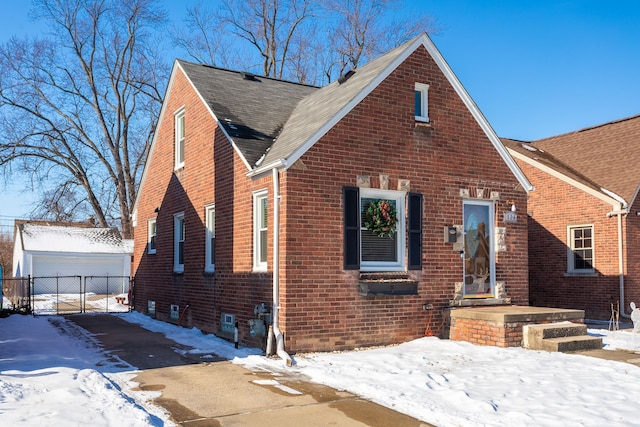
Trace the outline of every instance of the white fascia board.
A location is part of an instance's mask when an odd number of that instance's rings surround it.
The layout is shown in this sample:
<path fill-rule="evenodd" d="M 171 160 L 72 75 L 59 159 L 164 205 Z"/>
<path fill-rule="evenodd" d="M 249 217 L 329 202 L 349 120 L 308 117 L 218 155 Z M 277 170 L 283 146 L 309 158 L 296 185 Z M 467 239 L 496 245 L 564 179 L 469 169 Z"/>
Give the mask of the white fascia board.
<path fill-rule="evenodd" d="M 622 198 L 617 199 L 603 192 L 600 192 L 592 188 L 587 186 L 572 178 L 534 160 L 513 150 L 508 149 L 512 156 L 519 159 L 544 172 L 578 189 L 606 203 L 609 203 L 615 209 L 619 208 L 621 203 L 625 203 Z"/>
<path fill-rule="evenodd" d="M 248 177 L 255 177 L 266 173 L 267 172 L 271 172 L 272 169 L 282 169 L 286 170 L 288 167 L 287 161 L 283 159 L 280 159 L 276 161 L 249 171 L 246 175 Z"/>
<path fill-rule="evenodd" d="M 77 258 L 121 258 L 126 260 L 131 257 L 132 254 L 128 253 L 111 253 L 89 252 L 77 252 L 47 251 L 29 250 L 24 252 L 30 256 L 43 257 Z"/>
<path fill-rule="evenodd" d="M 295 150 L 286 160 L 281 161 L 286 164 L 285 170 L 292 165 L 318 141 L 323 136 L 330 130 L 341 120 L 380 84 L 385 79 L 412 53 L 420 46 L 424 44 L 424 41 L 429 39 L 424 35 L 418 38 L 400 54 L 376 77 L 348 103 L 342 108 L 304 143 Z"/>
<path fill-rule="evenodd" d="M 470 96 L 437 48 L 429 38 L 425 36 L 424 43 L 425 47 L 464 103 L 502 158 L 521 185 L 528 192 L 532 191 L 534 188 L 525 175 L 510 155 L 506 148 L 497 135 L 474 101 Z"/>
<path fill-rule="evenodd" d="M 640 184 L 636 189 L 632 198 L 628 205 L 629 207 L 629 208 L 635 204 L 637 198 L 640 193 Z"/>
<path fill-rule="evenodd" d="M 392 62 L 355 97 L 303 144 L 291 154 L 287 160 L 288 167 L 293 164 L 316 142 L 334 126 L 361 101 L 367 96 L 402 63 L 420 46 L 424 46 L 471 113 L 518 181 L 527 192 L 532 191 L 534 188 L 509 154 L 497 135 L 451 69 L 429 37 L 424 32 L 420 37 L 416 38 L 414 42 L 406 47 Z"/>
<path fill-rule="evenodd" d="M 179 67 L 177 60 L 174 63 L 167 87 L 165 91 L 165 94 L 158 119 L 149 151 L 148 151 L 140 183 L 131 213 L 137 210 L 140 197 L 147 175 L 149 163 L 155 148 L 158 135 L 158 130 L 160 125 L 163 121 L 167 107 L 168 102 L 167 101 L 168 96 L 171 91 L 177 71 Z"/>
<path fill-rule="evenodd" d="M 208 105 L 177 60 L 174 63 L 173 67 L 159 116 L 156 126 L 156 130 L 148 153 L 140 183 L 133 207 L 132 212 L 136 211 L 138 206 L 139 198 L 142 193 L 142 189 L 146 178 L 149 162 L 155 147 L 158 136 L 158 129 L 161 123 L 163 123 L 166 112 L 168 102 L 168 98 L 173 86 L 178 70 L 180 70 L 192 87 L 194 91 L 198 96 L 201 101 L 216 122 L 223 133 L 230 142 L 235 150 L 238 154 L 247 168 L 251 171 L 251 167 L 241 153 L 234 141 L 220 124 L 220 122 Z"/>
<path fill-rule="evenodd" d="M 229 141 L 234 149 L 237 153 L 249 171 L 252 169 L 251 166 L 244 157 L 234 141 L 221 124 L 220 120 L 217 117 L 195 86 L 189 78 L 188 74 L 180 67 L 183 73 L 191 85 L 194 91 L 203 104 L 207 109 L 212 117 L 216 122 L 218 127 Z"/>

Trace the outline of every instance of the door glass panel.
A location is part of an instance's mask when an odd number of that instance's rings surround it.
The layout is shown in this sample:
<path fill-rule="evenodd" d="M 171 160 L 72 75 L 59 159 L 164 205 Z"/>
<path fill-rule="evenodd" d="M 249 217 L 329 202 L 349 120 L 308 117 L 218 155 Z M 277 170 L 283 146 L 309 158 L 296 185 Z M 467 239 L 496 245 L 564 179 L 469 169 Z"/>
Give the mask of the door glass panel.
<path fill-rule="evenodd" d="M 464 296 L 492 296 L 492 290 L 491 281 L 492 271 L 491 246 L 491 215 L 490 206 L 481 204 L 464 203 Z"/>

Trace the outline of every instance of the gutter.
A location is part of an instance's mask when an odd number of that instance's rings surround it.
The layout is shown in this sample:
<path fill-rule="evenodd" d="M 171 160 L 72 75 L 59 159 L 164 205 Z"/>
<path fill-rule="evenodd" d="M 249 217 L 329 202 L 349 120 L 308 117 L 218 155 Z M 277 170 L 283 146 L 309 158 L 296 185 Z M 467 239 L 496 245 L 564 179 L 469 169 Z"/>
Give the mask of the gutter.
<path fill-rule="evenodd" d="M 292 366 L 293 362 L 292 357 L 284 350 L 284 338 L 282 333 L 279 328 L 279 311 L 280 307 L 279 302 L 279 239 L 280 217 L 280 203 L 279 180 L 279 172 L 277 168 L 273 166 L 272 172 L 274 192 L 273 196 L 274 204 L 273 261 L 273 293 L 272 326 L 276 341 L 276 354 L 285 361 L 286 366 Z"/>
<path fill-rule="evenodd" d="M 259 164 L 256 164 L 257 167 L 246 174 L 247 177 L 252 177 L 257 176 L 269 171 L 287 167 L 287 161 L 284 159 L 280 159 L 264 166 L 260 166 Z"/>

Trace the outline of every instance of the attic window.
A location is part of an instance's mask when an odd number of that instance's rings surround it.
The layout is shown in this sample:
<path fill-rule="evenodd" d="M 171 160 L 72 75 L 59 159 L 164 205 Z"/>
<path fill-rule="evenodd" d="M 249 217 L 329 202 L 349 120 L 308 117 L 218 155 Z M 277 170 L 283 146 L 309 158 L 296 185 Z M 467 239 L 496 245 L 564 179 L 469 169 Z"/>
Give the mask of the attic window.
<path fill-rule="evenodd" d="M 415 120 L 421 122 L 429 122 L 428 109 L 428 91 L 429 85 L 420 83 L 415 83 Z"/>
<path fill-rule="evenodd" d="M 341 75 L 338 79 L 338 83 L 341 84 L 345 83 L 345 82 L 355 74 L 355 71 L 353 70 L 348 70 L 345 74 Z"/>

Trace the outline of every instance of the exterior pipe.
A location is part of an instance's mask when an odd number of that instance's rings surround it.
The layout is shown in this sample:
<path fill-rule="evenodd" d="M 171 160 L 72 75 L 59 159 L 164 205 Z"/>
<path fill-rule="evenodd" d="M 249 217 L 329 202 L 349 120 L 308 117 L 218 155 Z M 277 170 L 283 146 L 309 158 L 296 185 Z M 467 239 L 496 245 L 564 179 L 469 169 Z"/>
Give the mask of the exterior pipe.
<path fill-rule="evenodd" d="M 286 366 L 292 366 L 293 362 L 291 356 L 284 350 L 284 340 L 283 335 L 279 328 L 279 244 L 280 210 L 279 175 L 277 168 L 273 168 L 272 172 L 274 192 L 274 212 L 273 216 L 274 220 L 273 247 L 273 295 L 272 326 L 276 341 L 276 354 L 285 361 Z"/>
<path fill-rule="evenodd" d="M 630 315 L 627 315 L 625 311 L 626 306 L 625 305 L 624 276 L 623 249 L 622 222 L 622 215 L 629 212 L 625 209 L 610 212 L 606 215 L 609 217 L 613 216 L 617 216 L 617 227 L 618 237 L 617 241 L 618 251 L 619 284 L 620 308 L 620 315 L 625 318 L 630 318 Z"/>

